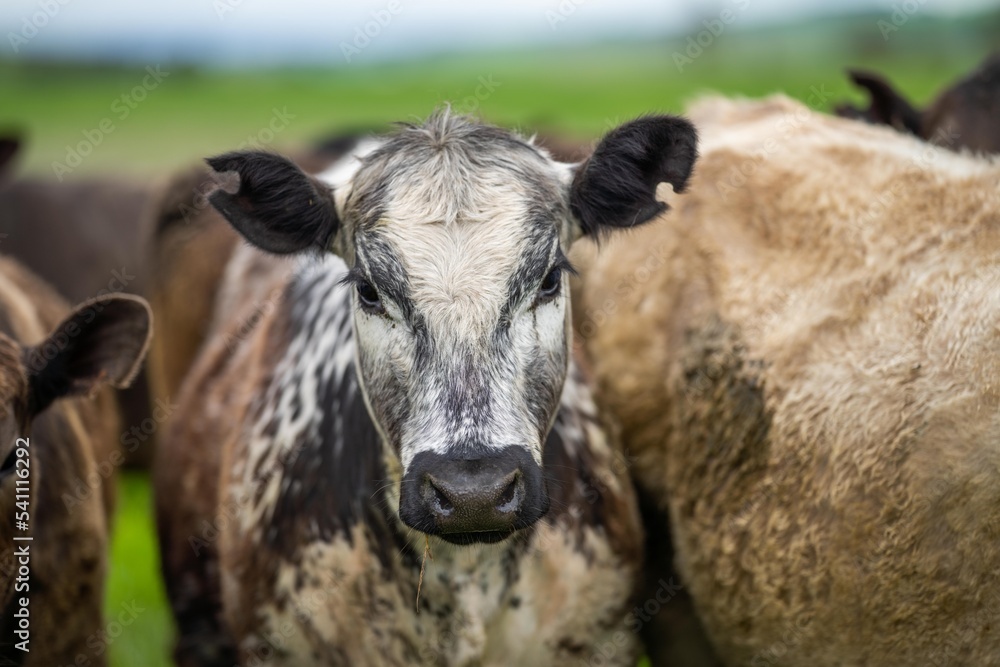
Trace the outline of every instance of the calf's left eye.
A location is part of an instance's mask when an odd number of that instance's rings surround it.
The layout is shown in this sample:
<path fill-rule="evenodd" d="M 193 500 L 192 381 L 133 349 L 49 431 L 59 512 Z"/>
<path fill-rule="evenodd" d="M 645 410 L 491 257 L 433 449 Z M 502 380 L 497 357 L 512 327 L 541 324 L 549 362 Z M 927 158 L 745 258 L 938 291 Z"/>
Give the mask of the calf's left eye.
<path fill-rule="evenodd" d="M 553 298 L 559 294 L 561 290 L 562 280 L 562 268 L 557 266 L 552 268 L 545 276 L 539 288 L 538 295 L 539 300 L 545 300 Z"/>

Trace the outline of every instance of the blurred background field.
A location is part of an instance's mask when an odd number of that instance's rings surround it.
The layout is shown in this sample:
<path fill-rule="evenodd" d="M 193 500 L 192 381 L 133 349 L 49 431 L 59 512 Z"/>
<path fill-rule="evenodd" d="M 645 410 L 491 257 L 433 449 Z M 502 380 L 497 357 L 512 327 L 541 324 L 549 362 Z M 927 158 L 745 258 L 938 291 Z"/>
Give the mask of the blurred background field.
<path fill-rule="evenodd" d="M 220 66 L 205 58 L 89 57 L 74 58 L 53 49 L 30 56 L 30 42 L 16 55 L 0 50 L 0 131 L 17 131 L 27 142 L 17 172 L 46 178 L 109 175 L 140 181 L 156 181 L 173 168 L 248 143 L 289 150 L 340 131 L 381 127 L 390 121 L 420 119 L 443 102 L 528 133 L 544 130 L 587 141 L 630 117 L 652 111 L 681 112 L 686 102 L 707 91 L 753 97 L 781 91 L 827 112 L 837 101 L 863 101 L 844 76 L 845 67 L 861 67 L 883 72 L 918 105 L 926 104 L 937 90 L 969 70 L 1000 42 L 1000 11 L 984 4 L 959 13 L 928 11 L 935 3 L 909 0 L 918 9 L 897 26 L 892 17 L 899 4 L 883 3 L 847 16 L 816 15 L 741 27 L 739 17 L 715 36 L 710 30 L 695 58 L 691 45 L 726 5 L 701 6 L 702 19 L 659 36 L 592 38 L 571 42 L 385 57 L 346 63 L 340 44 L 350 41 L 354 30 L 341 30 L 329 39 L 329 67 L 317 62 Z M 144 473 L 122 474 L 107 606 L 110 621 L 130 604 L 138 613 L 109 645 L 113 665 L 153 667 L 167 664 L 170 623 L 159 578 L 149 487 Z M 149 65 L 167 74 L 123 115 L 121 97 L 141 85 Z M 54 166 L 68 164 L 82 142 L 91 148 L 67 173 Z M 0 37 L 21 28 L 16 11 L 1 24 Z M 559 2 L 538 8 L 538 22 L 546 26 L 546 11 L 558 11 Z M 590 4 L 578 4 L 566 24 L 587 12 Z M 392 23 L 372 42 L 392 40 Z M 36 6 L 28 2 L 21 14 L 28 16 Z M 109 118 L 113 131 L 98 130 Z M 392 20 L 406 22 L 405 11 Z"/>
<path fill-rule="evenodd" d="M 754 96 L 780 91 L 806 100 L 814 89 L 830 96 L 816 105 L 823 110 L 842 99 L 862 100 L 843 75 L 848 65 L 884 72 L 917 103 L 923 104 L 948 81 L 972 68 L 997 42 L 1000 25 L 996 12 L 950 19 L 914 17 L 884 42 L 877 24 L 890 14 L 827 19 L 740 31 L 731 26 L 688 63 L 675 64 L 675 53 L 685 57 L 691 35 L 654 41 L 605 43 L 428 57 L 417 60 L 324 68 L 216 69 L 166 62 L 159 65 L 164 79 L 131 109 L 118 99 L 143 83 L 144 67 L 36 60 L 0 61 L 0 127 L 23 131 L 29 141 L 23 171 L 52 176 L 54 162 L 65 162 L 68 152 L 108 118 L 115 126 L 67 178 L 102 172 L 147 177 L 206 155 L 231 148 L 261 134 L 277 111 L 287 110 L 290 121 L 270 142 L 276 147 L 295 146 L 342 128 L 364 128 L 423 116 L 445 100 L 497 122 L 525 129 L 552 128 L 578 138 L 591 138 L 627 117 L 655 110 L 680 112 L 686 101 L 705 91 Z"/>

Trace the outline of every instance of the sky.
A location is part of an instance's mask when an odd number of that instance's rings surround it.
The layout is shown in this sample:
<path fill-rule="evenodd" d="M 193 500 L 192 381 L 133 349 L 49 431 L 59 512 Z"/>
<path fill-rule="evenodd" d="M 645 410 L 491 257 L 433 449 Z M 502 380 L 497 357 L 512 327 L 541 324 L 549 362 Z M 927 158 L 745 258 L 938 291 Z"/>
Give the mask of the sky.
<path fill-rule="evenodd" d="M 383 0 L 347 2 L 342 0 L 137 0 L 1 0 L 0 5 L 0 58 L 54 58 L 148 62 L 190 61 L 227 66 L 247 66 L 299 64 L 340 65 L 398 59 L 437 53 L 686 34 L 728 11 L 732 25 L 748 27 L 853 11 L 883 12 L 888 18 L 895 10 L 934 14 L 959 14 L 998 6 L 1000 0 L 712 0 L 487 0 L 459 2 L 440 0 Z"/>

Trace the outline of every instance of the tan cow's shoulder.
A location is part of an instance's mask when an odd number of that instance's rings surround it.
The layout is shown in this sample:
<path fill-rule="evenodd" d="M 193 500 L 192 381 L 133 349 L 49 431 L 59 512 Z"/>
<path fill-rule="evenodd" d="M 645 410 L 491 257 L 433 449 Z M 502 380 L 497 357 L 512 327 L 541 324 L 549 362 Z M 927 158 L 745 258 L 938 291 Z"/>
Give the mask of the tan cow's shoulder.
<path fill-rule="evenodd" d="M 793 630 L 799 657 L 857 662 L 863 654 L 904 664 L 908 660 L 890 652 L 900 636 L 891 623 L 926 619 L 905 637 L 911 656 L 925 655 L 944 635 L 962 637 L 961 652 L 1000 646 L 1000 639 L 980 622 L 984 596 L 1000 599 L 988 584 L 1000 558 L 989 537 L 1000 518 L 1000 423 L 997 419 L 1000 334 L 1000 164 L 941 149 L 881 128 L 821 115 L 783 97 L 759 101 L 705 100 L 690 112 L 702 138 L 700 159 L 686 194 L 668 196 L 673 210 L 626 238 L 578 255 L 585 268 L 576 323 L 587 342 L 602 398 L 623 423 L 625 443 L 637 456 L 639 481 L 669 507 L 680 568 L 725 656 L 748 660 Z M 919 615 L 932 607 L 952 609 L 947 616 Z M 790 624 L 808 618 L 808 629 Z"/>

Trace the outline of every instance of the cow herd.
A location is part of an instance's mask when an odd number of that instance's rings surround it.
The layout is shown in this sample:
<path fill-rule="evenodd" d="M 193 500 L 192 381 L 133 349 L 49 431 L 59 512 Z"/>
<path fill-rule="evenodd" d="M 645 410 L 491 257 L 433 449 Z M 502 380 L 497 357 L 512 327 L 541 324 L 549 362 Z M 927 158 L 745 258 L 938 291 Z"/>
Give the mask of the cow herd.
<path fill-rule="evenodd" d="M 102 612 L 116 466 L 151 464 L 163 579 L 176 625 L 173 659 L 181 666 L 332 665 L 634 665 L 644 653 L 657 665 L 1000 665 L 1000 160 L 1000 59 L 994 57 L 919 112 L 877 74 L 851 73 L 872 95 L 869 110 L 842 106 L 830 117 L 780 95 L 757 101 L 704 98 L 680 116 L 652 115 L 622 124 L 572 162 L 546 144 L 444 109 L 385 135 L 339 137 L 289 159 L 263 150 L 220 154 L 154 188 L 107 183 L 61 186 L 4 176 L 18 142 L 0 138 L 0 403 L 0 593 L 0 659 L 38 666 L 106 664 Z"/>

